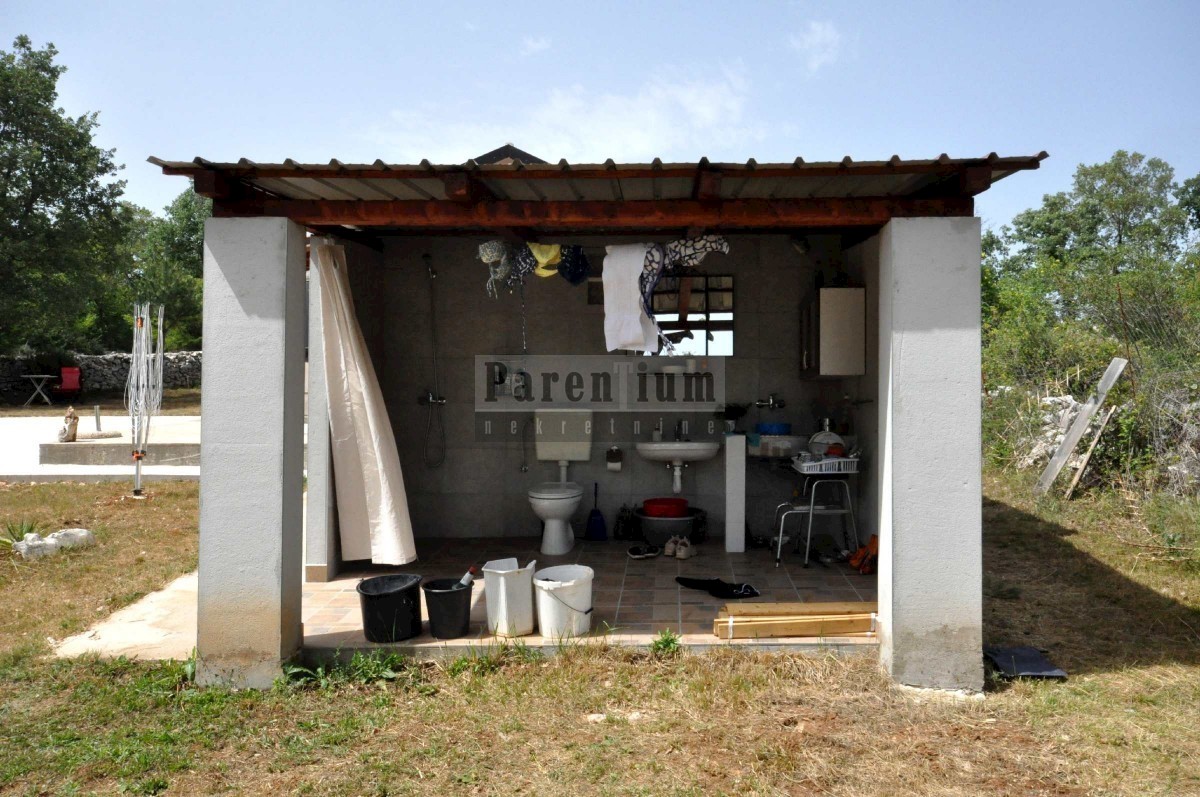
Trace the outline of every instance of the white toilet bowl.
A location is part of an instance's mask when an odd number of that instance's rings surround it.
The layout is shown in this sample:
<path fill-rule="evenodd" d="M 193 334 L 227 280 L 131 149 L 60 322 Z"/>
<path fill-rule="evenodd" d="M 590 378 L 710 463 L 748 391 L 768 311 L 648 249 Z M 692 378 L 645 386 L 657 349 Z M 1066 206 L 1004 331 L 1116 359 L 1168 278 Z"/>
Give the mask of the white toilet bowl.
<path fill-rule="evenodd" d="M 583 494 L 583 488 L 578 484 L 571 482 L 547 482 L 530 489 L 528 495 L 533 511 L 544 523 L 543 537 L 540 552 L 546 555 L 562 555 L 571 551 L 575 543 L 574 534 L 569 521 L 580 504 Z"/>

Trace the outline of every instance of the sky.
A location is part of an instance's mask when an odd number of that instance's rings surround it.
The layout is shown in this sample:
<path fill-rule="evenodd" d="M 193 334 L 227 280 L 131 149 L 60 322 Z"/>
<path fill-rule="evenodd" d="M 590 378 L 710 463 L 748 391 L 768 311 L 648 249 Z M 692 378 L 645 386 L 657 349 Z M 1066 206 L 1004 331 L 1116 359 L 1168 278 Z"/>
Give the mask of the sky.
<path fill-rule="evenodd" d="M 791 2 L 492 3 L 440 2 L 185 2 L 127 0 L 117 3 L 0 0 L 0 50 L 23 32 L 39 47 L 53 41 L 68 71 L 60 82 L 60 103 L 71 115 L 99 110 L 98 144 L 115 149 L 129 200 L 158 211 L 186 187 L 186 178 L 163 176 L 145 157 L 355 162 L 458 163 L 508 142 L 549 161 L 596 162 L 697 161 L 759 161 L 921 158 L 1051 153 L 1038 172 L 1014 174 L 976 200 L 985 227 L 997 227 L 1050 193 L 1067 189 L 1076 165 L 1104 161 L 1120 148 L 1168 160 L 1180 181 L 1200 172 L 1200 46 L 1200 2 Z"/>

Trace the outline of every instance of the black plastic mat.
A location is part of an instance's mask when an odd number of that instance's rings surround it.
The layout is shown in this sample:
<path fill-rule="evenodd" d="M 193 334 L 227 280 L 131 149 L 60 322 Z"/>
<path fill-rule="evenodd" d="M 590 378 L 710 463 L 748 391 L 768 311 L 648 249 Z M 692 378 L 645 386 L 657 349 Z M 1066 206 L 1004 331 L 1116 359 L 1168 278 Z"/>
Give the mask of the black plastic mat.
<path fill-rule="evenodd" d="M 1041 650 L 1028 646 L 1002 647 L 989 646 L 984 648 L 984 655 L 1004 678 L 1026 678 L 1060 680 L 1066 680 L 1068 676 L 1066 672 L 1049 661 Z"/>

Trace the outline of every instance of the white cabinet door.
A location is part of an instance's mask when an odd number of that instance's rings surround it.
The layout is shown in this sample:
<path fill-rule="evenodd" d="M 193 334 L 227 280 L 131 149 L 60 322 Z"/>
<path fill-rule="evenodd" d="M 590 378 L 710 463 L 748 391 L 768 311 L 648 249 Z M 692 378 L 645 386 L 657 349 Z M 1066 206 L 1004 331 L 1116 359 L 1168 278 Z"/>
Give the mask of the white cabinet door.
<path fill-rule="evenodd" d="M 813 300 L 801 307 L 801 371 L 810 376 L 852 376 L 865 374 L 865 288 L 821 288 Z"/>

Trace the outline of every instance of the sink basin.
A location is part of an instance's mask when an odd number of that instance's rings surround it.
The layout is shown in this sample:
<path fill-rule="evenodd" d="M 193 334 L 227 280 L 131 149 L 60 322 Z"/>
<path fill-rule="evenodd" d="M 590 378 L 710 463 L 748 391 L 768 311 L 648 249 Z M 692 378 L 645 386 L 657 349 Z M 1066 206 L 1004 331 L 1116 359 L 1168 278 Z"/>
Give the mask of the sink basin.
<path fill-rule="evenodd" d="M 636 444 L 636 449 L 642 457 L 652 461 L 669 463 L 673 471 L 672 491 L 678 495 L 682 490 L 682 471 L 686 463 L 710 459 L 718 453 L 721 444 L 717 442 L 690 442 L 686 441 L 672 442 L 642 442 Z"/>
<path fill-rule="evenodd" d="M 642 442 L 636 444 L 636 449 L 642 457 L 654 461 L 678 463 L 707 460 L 715 456 L 721 447 L 719 442 L 665 442 Z"/>

